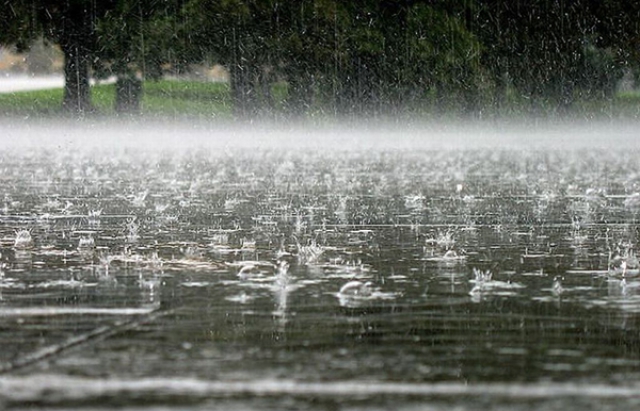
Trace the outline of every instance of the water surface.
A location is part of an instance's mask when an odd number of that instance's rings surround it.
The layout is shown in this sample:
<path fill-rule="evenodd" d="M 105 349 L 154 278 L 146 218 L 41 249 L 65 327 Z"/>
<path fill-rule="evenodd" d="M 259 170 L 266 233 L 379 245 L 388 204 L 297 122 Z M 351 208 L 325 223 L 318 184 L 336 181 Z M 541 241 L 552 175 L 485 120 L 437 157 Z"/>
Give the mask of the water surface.
<path fill-rule="evenodd" d="M 55 147 L 45 145 L 29 149 L 7 148 L 0 153 L 0 247 L 2 267 L 0 279 L 0 402 L 11 407 L 113 408 L 274 409 L 291 408 L 328 409 L 509 409 L 609 409 L 638 405 L 640 281 L 634 259 L 638 239 L 637 220 L 640 209 L 640 171 L 635 150 L 596 149 L 450 148 L 340 150 L 205 148 L 191 150 Z M 351 292 L 339 292 L 345 284 L 355 281 Z"/>

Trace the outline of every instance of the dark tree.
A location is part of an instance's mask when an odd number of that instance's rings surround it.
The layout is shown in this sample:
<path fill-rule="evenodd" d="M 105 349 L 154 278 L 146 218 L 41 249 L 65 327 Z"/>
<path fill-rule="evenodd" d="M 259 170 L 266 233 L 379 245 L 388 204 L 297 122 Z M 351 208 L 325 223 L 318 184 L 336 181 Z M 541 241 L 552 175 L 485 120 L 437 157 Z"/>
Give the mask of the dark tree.
<path fill-rule="evenodd" d="M 0 0 L 0 16 L 8 25 L 0 34 L 0 42 L 26 48 L 32 39 L 41 36 L 59 45 L 65 54 L 65 107 L 76 112 L 91 110 L 89 95 L 89 71 L 92 67 L 97 75 L 117 76 L 117 110 L 128 112 L 137 110 L 141 93 L 141 80 L 160 78 L 168 69 L 176 74 L 192 63 L 220 63 L 229 70 L 232 101 L 237 117 L 251 117 L 275 107 L 272 91 L 284 89 L 283 108 L 292 115 L 305 115 L 313 106 L 340 115 L 393 114 L 409 109 L 455 110 L 468 113 L 479 112 L 487 96 L 500 111 L 510 97 L 529 102 L 532 111 L 564 110 L 581 98 L 611 98 L 623 68 L 638 70 L 640 55 L 640 5 L 622 0 L 436 0 L 104 0 Z"/>
<path fill-rule="evenodd" d="M 93 67 L 99 77 L 116 77 L 116 93 L 115 110 L 120 113 L 135 113 L 139 111 L 143 80 L 156 80 L 163 76 L 165 70 L 181 70 L 174 50 L 179 47 L 177 21 L 180 15 L 182 4 L 182 0 L 167 0 L 160 2 L 156 0 L 114 0 L 113 7 L 98 20 L 96 26 L 96 43 Z"/>
<path fill-rule="evenodd" d="M 59 44 L 65 58 L 64 65 L 65 85 L 63 107 L 70 111 L 80 113 L 92 110 L 90 96 L 89 72 L 91 64 L 92 51 L 94 47 L 94 34 L 96 11 L 94 2 L 78 1 L 64 1 L 61 5 L 49 4 L 44 9 L 44 15 L 40 15 L 40 19 L 44 24 L 46 34 Z"/>
<path fill-rule="evenodd" d="M 626 7 L 632 3 L 620 1 L 620 7 L 612 7 L 617 1 L 567 0 L 537 0 L 533 1 L 479 0 L 478 23 L 474 29 L 484 47 L 482 58 L 483 64 L 491 72 L 495 88 L 495 100 L 498 105 L 502 104 L 509 89 L 531 103 L 533 110 L 552 109 L 563 111 L 579 99 L 610 97 L 622 73 L 619 49 L 625 42 L 622 21 L 628 21 L 632 7 Z"/>
<path fill-rule="evenodd" d="M 605 61 L 599 64 L 610 68 L 611 66 L 624 68 L 630 70 L 635 74 L 636 80 L 640 79 L 640 3 L 636 1 L 616 0 L 608 0 L 602 1 L 590 0 L 589 4 L 593 14 L 598 35 L 591 39 L 592 50 L 605 55 Z M 604 73 L 599 76 L 601 83 L 610 83 L 611 79 Z"/>
<path fill-rule="evenodd" d="M 184 8 L 180 36 L 184 44 L 180 51 L 186 61 L 214 61 L 225 66 L 230 74 L 231 92 L 235 115 L 239 117 L 251 117 L 256 115 L 260 106 L 270 105 L 270 93 L 269 86 L 275 62 L 272 57 L 272 48 L 276 34 L 274 23 L 275 0 L 260 1 L 256 0 L 190 0 Z"/>
<path fill-rule="evenodd" d="M 95 33 L 96 21 L 113 6 L 113 0 L 98 1 L 90 0 L 64 0 L 60 1 L 48 0 L 4 0 L 0 5 L 0 14 L 6 27 L 6 34 L 0 38 L 1 43 L 16 44 L 22 49 L 26 49 L 34 39 L 41 36 L 59 46 L 64 54 L 64 67 L 65 83 L 63 108 L 75 113 L 84 113 L 92 110 L 90 95 L 89 77 L 95 43 Z"/>

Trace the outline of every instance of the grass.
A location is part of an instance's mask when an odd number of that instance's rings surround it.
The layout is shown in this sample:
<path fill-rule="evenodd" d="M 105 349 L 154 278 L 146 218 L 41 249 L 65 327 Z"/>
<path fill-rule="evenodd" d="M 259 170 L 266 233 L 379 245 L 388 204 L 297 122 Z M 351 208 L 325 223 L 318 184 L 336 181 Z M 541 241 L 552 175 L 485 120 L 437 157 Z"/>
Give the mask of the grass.
<path fill-rule="evenodd" d="M 161 80 L 145 83 L 141 106 L 141 115 L 146 116 L 214 118 L 230 118 L 232 113 L 228 84 L 218 83 L 190 81 Z M 63 89 L 48 89 L 46 90 L 16 92 L 0 94 L 0 113 L 9 116 L 32 117 L 65 116 L 62 106 Z M 114 107 L 115 97 L 115 84 L 100 84 L 92 86 L 91 93 L 92 103 L 96 109 L 98 115 L 110 116 L 115 115 Z"/>
<path fill-rule="evenodd" d="M 16 115 L 25 117 L 36 116 L 58 115 L 62 110 L 61 105 L 63 97 L 63 89 L 50 89 L 48 90 L 43 90 L 23 92 L 0 93 L 0 113 L 8 115 Z"/>
<path fill-rule="evenodd" d="M 145 81 L 140 115 L 156 118 L 232 119 L 232 106 L 229 85 L 225 83 L 205 82 L 182 80 Z M 33 117 L 61 117 L 68 116 L 61 107 L 63 89 L 48 89 L 50 90 L 29 91 L 0 94 L 0 115 L 28 118 Z M 576 103 L 571 109 L 559 116 L 577 119 L 586 118 L 640 119 L 640 92 L 623 92 L 616 95 L 613 99 L 605 101 L 586 101 Z M 92 102 L 96 109 L 98 116 L 114 116 L 115 84 L 100 84 L 92 87 Z M 529 106 L 524 101 L 511 101 L 499 111 L 504 116 L 516 119 L 531 115 Z M 283 103 L 287 93 L 285 84 L 276 84 L 272 90 L 276 109 L 283 109 Z M 422 118 L 433 117 L 434 113 L 429 114 L 429 106 L 422 110 L 416 110 L 413 115 Z M 552 116 L 554 110 L 549 110 Z"/>
<path fill-rule="evenodd" d="M 224 83 L 185 81 L 161 80 L 161 81 L 145 83 L 142 104 L 142 114 L 165 116 L 193 116 L 202 118 L 231 117 L 232 113 L 230 94 L 228 84 Z"/>

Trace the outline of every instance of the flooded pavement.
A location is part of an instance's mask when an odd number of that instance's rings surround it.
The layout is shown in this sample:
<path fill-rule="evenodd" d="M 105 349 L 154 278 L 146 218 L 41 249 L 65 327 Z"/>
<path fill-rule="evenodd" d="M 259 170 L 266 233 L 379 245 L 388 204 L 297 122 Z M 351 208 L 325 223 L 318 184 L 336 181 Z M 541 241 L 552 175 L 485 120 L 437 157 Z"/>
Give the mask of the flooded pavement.
<path fill-rule="evenodd" d="M 637 408 L 640 368 L 640 265 L 636 256 L 640 207 L 640 167 L 634 150 L 486 150 L 197 150 L 58 149 L 43 148 L 24 151 L 5 149 L 0 155 L 0 253 L 0 404 L 8 408 L 139 409 L 451 409 L 568 410 Z"/>

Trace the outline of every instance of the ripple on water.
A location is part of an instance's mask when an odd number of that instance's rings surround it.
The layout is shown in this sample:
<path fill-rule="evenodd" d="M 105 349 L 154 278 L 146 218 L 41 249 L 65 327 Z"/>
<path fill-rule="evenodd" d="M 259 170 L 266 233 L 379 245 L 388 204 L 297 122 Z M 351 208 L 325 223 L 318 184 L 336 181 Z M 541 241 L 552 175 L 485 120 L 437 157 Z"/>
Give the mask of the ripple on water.
<path fill-rule="evenodd" d="M 627 314 L 640 312 L 640 282 L 609 268 L 616 252 L 630 267 L 637 244 L 635 207 L 625 206 L 640 171 L 636 156 L 626 152 L 608 153 L 467 151 L 327 153 L 250 150 L 153 155 L 143 152 L 93 156 L 75 153 L 24 153 L 15 157 L 0 152 L 4 173 L 0 184 L 5 198 L 0 199 L 1 316 L 12 317 L 3 325 L 21 317 L 60 316 L 36 331 L 44 342 L 67 315 L 70 330 L 85 316 L 144 316 L 157 307 L 180 305 L 180 321 L 152 321 L 143 328 L 105 341 L 65 354 L 101 358 L 114 374 L 107 381 L 64 377 L 45 382 L 7 377 L 0 382 L 0 398 L 21 393 L 35 403 L 53 393 L 64 401 L 74 395 L 96 402 L 110 396 L 207 397 L 284 395 L 355 399 L 386 395 L 468 397 L 523 399 L 606 399 L 632 398 L 624 386 L 592 385 L 583 381 L 609 381 L 608 372 L 588 364 L 589 354 L 609 349 L 612 341 L 624 347 L 637 347 L 637 322 Z M 203 365 L 213 380 L 187 380 L 176 371 L 183 365 L 195 376 L 200 353 L 213 349 L 230 352 Z M 344 347 L 349 364 L 314 361 L 318 352 L 331 352 Z M 612 349 L 602 364 L 630 361 L 634 351 Z M 128 372 L 155 377 L 154 367 L 169 369 L 174 378 L 122 379 Z M 342 286 L 349 282 L 372 283 L 366 293 L 339 292 Z M 91 371 L 66 367 L 57 357 L 47 364 L 70 375 Z M 526 380 L 532 384 L 473 384 L 489 378 L 498 381 Z M 438 377 L 442 384 L 387 382 Z M 248 369 L 260 375 L 281 375 L 292 380 L 258 380 Z M 584 193 L 591 187 L 603 194 L 589 200 Z M 581 384 L 535 382 L 565 378 Z M 337 368 L 343 373 L 335 384 L 309 381 L 331 381 Z M 568 355 L 580 343 L 586 355 Z M 492 275 L 474 279 L 473 268 Z M 185 339 L 191 349 L 173 351 L 165 347 L 182 347 Z M 286 273 L 278 270 L 283 259 L 291 265 Z M 32 241 L 17 240 L 25 229 Z M 131 371 L 136 360 L 143 371 Z M 591 338 L 602 329 L 607 336 Z"/>
<path fill-rule="evenodd" d="M 244 397 L 310 397 L 343 401 L 360 398 L 379 399 L 387 396 L 402 398 L 409 396 L 425 399 L 443 397 L 455 402 L 455 398 L 477 397 L 519 401 L 561 400 L 573 401 L 577 398 L 593 401 L 614 400 L 627 405 L 630 400 L 637 399 L 637 387 L 633 385 L 626 386 L 597 384 L 547 383 L 520 384 L 516 383 L 461 383 L 453 382 L 429 383 L 377 382 L 356 380 L 335 382 L 299 382 L 291 380 L 225 381 L 212 381 L 178 378 L 146 378 L 131 380 L 68 377 L 62 375 L 37 374 L 27 377 L 0 377 L 0 392 L 4 398 L 20 404 L 35 401 L 48 403 L 47 397 L 61 403 L 79 401 L 85 402 L 117 395 L 123 400 L 143 397 L 159 399 L 180 398 L 193 400 L 209 398 Z"/>

